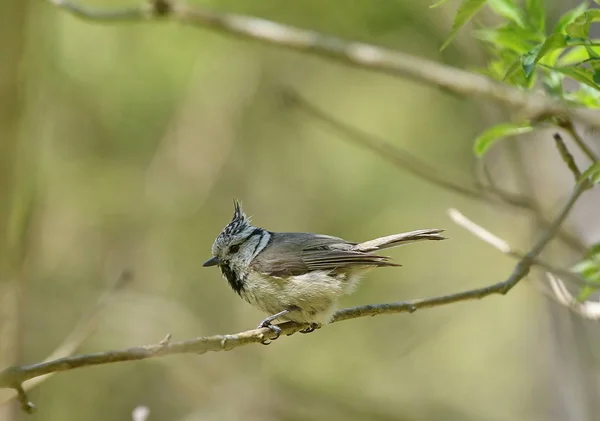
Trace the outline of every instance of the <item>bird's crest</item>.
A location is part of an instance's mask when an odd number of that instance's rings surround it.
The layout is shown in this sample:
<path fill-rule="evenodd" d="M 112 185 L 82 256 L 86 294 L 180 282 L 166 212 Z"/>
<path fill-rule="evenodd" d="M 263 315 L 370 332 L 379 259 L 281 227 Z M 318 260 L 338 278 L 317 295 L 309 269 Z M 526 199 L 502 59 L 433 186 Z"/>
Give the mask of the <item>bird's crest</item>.
<path fill-rule="evenodd" d="M 250 225 L 250 219 L 244 212 L 241 206 L 240 201 L 234 199 L 234 212 L 233 217 L 230 223 L 224 228 L 222 232 L 222 236 L 230 237 L 240 233 L 246 228 Z"/>

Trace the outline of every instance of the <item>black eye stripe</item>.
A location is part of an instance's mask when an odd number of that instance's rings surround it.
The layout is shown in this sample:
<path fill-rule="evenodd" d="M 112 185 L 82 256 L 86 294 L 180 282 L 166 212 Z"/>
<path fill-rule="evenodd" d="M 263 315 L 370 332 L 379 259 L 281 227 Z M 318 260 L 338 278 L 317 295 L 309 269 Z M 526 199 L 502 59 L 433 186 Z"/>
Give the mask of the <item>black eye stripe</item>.
<path fill-rule="evenodd" d="M 260 237 L 258 242 L 257 242 L 253 251 L 253 255 L 256 255 L 257 250 L 260 245 L 261 245 L 262 239 L 263 238 L 265 234 L 264 231 L 260 230 L 255 230 L 252 235 L 259 235 Z"/>
<path fill-rule="evenodd" d="M 256 228 L 245 240 L 238 244 L 231 245 L 228 250 L 231 253 L 236 253 L 239 251 L 240 245 L 245 243 L 246 242 L 252 237 L 256 235 L 258 235 L 262 236 L 263 234 L 263 230 L 259 228 Z"/>

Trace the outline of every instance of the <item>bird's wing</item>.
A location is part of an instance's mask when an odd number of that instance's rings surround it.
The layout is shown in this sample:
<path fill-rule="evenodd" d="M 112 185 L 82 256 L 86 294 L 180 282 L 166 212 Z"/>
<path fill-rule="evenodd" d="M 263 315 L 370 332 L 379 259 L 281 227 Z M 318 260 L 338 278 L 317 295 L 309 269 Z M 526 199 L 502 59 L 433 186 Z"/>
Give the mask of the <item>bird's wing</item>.
<path fill-rule="evenodd" d="M 254 270 L 273 276 L 298 276 L 316 270 L 330 270 L 346 268 L 354 266 L 398 266 L 387 261 L 387 257 L 371 255 L 364 252 L 351 250 L 357 243 L 351 243 L 340 238 L 308 233 L 271 233 L 272 237 L 270 243 L 260 254 L 256 256 L 251 265 Z"/>
<path fill-rule="evenodd" d="M 311 270 L 330 270 L 346 268 L 356 266 L 400 266 L 390 262 L 388 257 L 367 254 L 363 252 L 347 250 L 305 250 L 302 256 L 303 260 Z"/>

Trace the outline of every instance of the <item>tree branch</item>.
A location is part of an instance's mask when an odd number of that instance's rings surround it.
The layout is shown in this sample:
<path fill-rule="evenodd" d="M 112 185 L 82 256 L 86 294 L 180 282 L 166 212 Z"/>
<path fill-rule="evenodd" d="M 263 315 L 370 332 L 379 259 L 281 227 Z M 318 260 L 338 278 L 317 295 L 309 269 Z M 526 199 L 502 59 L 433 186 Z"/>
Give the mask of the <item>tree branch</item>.
<path fill-rule="evenodd" d="M 564 141 L 559 133 L 555 133 L 553 136 L 555 143 L 557 149 L 563 161 L 574 176 L 575 182 L 578 182 L 581 175 L 581 172 L 578 167 L 575 161 L 573 156 L 568 149 Z"/>
<path fill-rule="evenodd" d="M 30 405 L 21 385 L 28 380 L 51 373 L 66 371 L 78 368 L 119 362 L 140 360 L 176 354 L 191 353 L 201 354 L 211 351 L 224 351 L 255 343 L 260 343 L 274 334 L 269 328 L 260 328 L 229 335 L 218 335 L 182 341 L 171 342 L 169 335 L 158 344 L 130 348 L 119 350 L 71 356 L 31 365 L 10 367 L 0 372 L 0 388 L 15 388 L 25 408 Z M 478 299 L 494 294 L 505 294 L 527 275 L 534 260 L 557 233 L 561 225 L 582 193 L 590 187 L 589 183 L 580 183 L 576 187 L 561 211 L 539 241 L 519 261 L 511 274 L 506 280 L 489 286 L 431 298 L 385 304 L 371 305 L 344 309 L 337 312 L 334 317 L 332 323 L 361 317 L 408 312 L 412 313 L 418 309 L 434 307 L 457 302 Z M 305 325 L 292 322 L 278 324 L 283 333 L 290 335 L 306 327 Z"/>
<path fill-rule="evenodd" d="M 574 312 L 590 320 L 600 320 L 600 302 L 586 301 L 582 302 L 573 297 L 559 278 L 548 272 L 546 275 L 549 281 L 553 293 L 552 297 L 559 303 L 565 306 Z"/>
<path fill-rule="evenodd" d="M 501 192 L 507 196 L 501 202 L 498 198 L 490 196 L 484 186 L 476 185 L 472 183 L 455 181 L 446 174 L 439 174 L 437 169 L 429 165 L 408 151 L 341 121 L 310 102 L 293 89 L 285 88 L 282 92 L 283 97 L 287 104 L 298 109 L 308 116 L 325 123 L 340 133 L 351 142 L 373 152 L 379 157 L 408 172 L 432 184 L 461 195 L 490 203 L 504 203 L 521 208 L 530 208 L 531 206 L 529 198 L 513 194 L 509 192 Z"/>
<path fill-rule="evenodd" d="M 501 104 L 535 120 L 555 116 L 571 121 L 578 121 L 590 127 L 600 128 L 600 120 L 597 113 L 591 110 L 568 107 L 563 103 L 542 94 L 529 93 L 508 85 L 500 83 L 484 76 L 397 51 L 366 43 L 352 41 L 254 17 L 232 14 L 217 13 L 204 8 L 184 4 L 174 0 L 152 0 L 145 6 L 116 9 L 99 9 L 77 4 L 67 0 L 47 0 L 53 4 L 79 17 L 95 21 L 138 21 L 155 18 L 167 18 L 187 24 L 217 30 L 243 38 L 259 41 L 263 43 L 324 57 L 352 66 L 404 78 L 408 78 L 429 85 L 436 86 L 458 95 L 481 97 Z"/>
<path fill-rule="evenodd" d="M 449 209 L 448 213 L 453 222 L 467 230 L 472 234 L 501 252 L 506 255 L 516 259 L 521 259 L 525 258 L 526 254 L 512 248 L 508 242 L 497 236 L 481 226 L 470 220 L 459 211 L 455 209 Z M 552 274 L 564 278 L 581 285 L 594 285 L 585 279 L 567 269 L 556 267 L 539 258 L 531 258 L 532 266 L 537 266 Z"/>
<path fill-rule="evenodd" d="M 559 126 L 566 130 L 572 138 L 575 143 L 579 148 L 588 158 L 593 163 L 600 161 L 598 157 L 595 153 L 585 142 L 574 127 L 573 122 L 569 120 L 565 120 L 560 122 Z"/>
<path fill-rule="evenodd" d="M 461 95 L 480 96 L 533 116 L 559 116 L 570 121 L 576 120 L 600 129 L 600 122 L 595 113 L 587 110 L 570 108 L 546 96 L 527 93 L 482 76 L 395 51 L 364 43 L 353 42 L 252 17 L 218 13 L 165 0 L 154 0 L 146 7 L 102 11 L 74 4 L 66 0 L 48 0 L 52 3 L 78 16 L 98 21 L 134 21 L 150 18 L 168 17 L 184 23 L 211 28 L 242 37 L 290 49 L 327 57 L 353 66 L 407 78 L 442 88 Z M 31 405 L 22 386 L 26 381 L 51 374 L 84 367 L 188 353 L 202 354 L 211 351 L 224 351 L 255 343 L 260 343 L 274 335 L 270 329 L 262 328 L 226 335 L 219 335 L 172 342 L 169 336 L 157 344 L 65 357 L 30 365 L 10 367 L 0 372 L 0 388 L 13 388 L 25 409 Z M 488 286 L 430 298 L 342 309 L 335 314 L 332 323 L 361 317 L 409 312 L 469 300 L 480 299 L 493 294 L 505 294 L 527 275 L 546 245 L 558 234 L 560 227 L 581 195 L 590 187 L 588 181 L 578 184 L 561 210 L 529 252 L 523 254 L 507 279 Z M 302 324 L 286 322 L 278 325 L 284 333 L 290 335 L 306 327 Z"/>
<path fill-rule="evenodd" d="M 442 174 L 419 158 L 406 151 L 375 136 L 364 132 L 359 129 L 342 122 L 307 100 L 294 90 L 287 88 L 283 92 L 284 100 L 309 116 L 325 123 L 340 133 L 352 143 L 371 151 L 384 160 L 432 184 L 461 195 L 487 203 L 499 204 L 532 212 L 543 227 L 547 228 L 550 224 L 533 201 L 526 196 L 512 193 L 496 187 L 488 174 L 490 186 L 479 184 L 469 186 L 454 180 L 446 174 Z M 585 252 L 587 248 L 580 239 L 562 229 L 556 236 L 568 246 L 581 253 Z"/>
<path fill-rule="evenodd" d="M 65 339 L 43 362 L 46 362 L 66 357 L 73 354 L 79 347 L 95 330 L 99 321 L 99 317 L 105 309 L 112 301 L 116 293 L 123 288 L 132 280 L 132 274 L 128 271 L 124 271 L 115 283 L 107 289 L 99 298 L 96 304 L 82 317 L 73 330 Z M 0 406 L 14 398 L 18 399 L 23 410 L 30 413 L 35 411 L 35 407 L 26 397 L 26 392 L 37 386 L 41 383 L 57 372 L 51 372 L 47 374 L 33 378 L 19 385 L 20 387 L 13 390 L 0 390 Z"/>

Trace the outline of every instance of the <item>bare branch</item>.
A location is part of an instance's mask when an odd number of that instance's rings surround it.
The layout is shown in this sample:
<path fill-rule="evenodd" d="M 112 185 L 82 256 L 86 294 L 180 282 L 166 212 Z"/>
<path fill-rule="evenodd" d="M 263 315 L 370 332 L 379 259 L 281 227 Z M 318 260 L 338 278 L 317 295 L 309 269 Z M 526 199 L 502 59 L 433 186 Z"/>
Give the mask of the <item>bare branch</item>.
<path fill-rule="evenodd" d="M 81 319 L 70 334 L 65 339 L 43 362 L 47 362 L 66 357 L 73 354 L 80 346 L 95 330 L 102 312 L 114 297 L 115 292 L 121 289 L 131 280 L 131 276 L 130 272 L 124 271 L 115 283 L 107 289 L 99 298 L 95 306 L 86 313 Z M 18 398 L 22 408 L 27 412 L 31 412 L 35 410 L 35 406 L 26 398 L 26 392 L 34 388 L 54 374 L 56 372 L 51 372 L 44 375 L 33 378 L 19 385 L 19 388 L 0 390 L 0 406 L 14 398 Z"/>
<path fill-rule="evenodd" d="M 598 156 L 595 153 L 585 142 L 579 134 L 575 128 L 573 122 L 570 120 L 560 120 L 559 126 L 566 130 L 583 153 L 593 162 L 598 162 L 599 160 Z"/>
<path fill-rule="evenodd" d="M 582 302 L 573 297 L 558 277 L 553 276 L 551 273 L 546 273 L 555 298 L 558 302 L 580 315 L 588 319 L 595 320 L 600 319 L 600 302 L 594 302 L 588 301 Z"/>
<path fill-rule="evenodd" d="M 297 92 L 287 87 L 282 92 L 285 101 L 309 116 L 325 123 L 339 132 L 347 139 L 358 146 L 363 147 L 373 152 L 383 159 L 388 161 L 397 167 L 403 169 L 416 176 L 432 184 L 462 195 L 487 202 L 498 203 L 497 199 L 486 194 L 486 190 L 480 186 L 472 185 L 468 187 L 469 182 L 458 182 L 444 174 L 440 174 L 437 170 L 419 158 L 407 151 L 382 139 L 342 122 L 304 98 Z M 529 199 L 506 192 L 506 202 L 511 205 L 524 208 L 528 207 Z"/>
<path fill-rule="evenodd" d="M 572 173 L 575 179 L 575 182 L 578 182 L 581 175 L 581 173 L 572 155 L 569 151 L 567 147 L 559 133 L 555 133 L 553 136 L 557 148 L 563 160 L 569 169 Z"/>
<path fill-rule="evenodd" d="M 459 211 L 455 209 L 449 209 L 448 213 L 453 222 L 462 227 L 477 237 L 506 255 L 517 259 L 521 259 L 525 258 L 526 254 L 512 248 L 508 242 L 497 236 L 478 224 L 469 219 Z M 590 284 L 588 281 L 567 269 L 556 267 L 536 257 L 531 259 L 533 266 L 537 266 L 552 274 L 565 278 L 582 285 Z"/>
<path fill-rule="evenodd" d="M 209 28 L 230 34 L 276 46 L 324 57 L 356 67 L 414 80 L 429 85 L 433 85 L 458 95 L 480 97 L 493 101 L 519 112 L 520 116 L 529 116 L 533 119 L 547 118 L 553 116 L 569 121 L 578 121 L 592 128 L 600 128 L 600 119 L 595 111 L 569 107 L 561 102 L 541 94 L 524 92 L 514 87 L 500 83 L 484 76 L 397 51 L 366 43 L 351 41 L 254 17 L 240 15 L 217 13 L 201 7 L 191 6 L 172 0 L 151 0 L 147 7 L 115 9 L 98 9 L 85 6 L 66 0 L 49 0 L 50 3 L 62 8 L 79 17 L 97 21 L 139 21 L 151 18 L 168 18 L 190 25 Z"/>
<path fill-rule="evenodd" d="M 28 398 L 22 386 L 20 384 L 15 387 L 16 395 L 17 393 L 17 398 L 23 411 L 30 414 L 35 412 L 37 408 L 36 407 Z"/>
<path fill-rule="evenodd" d="M 532 212 L 536 217 L 541 225 L 546 228 L 551 224 L 542 214 L 540 210 L 532 200 L 524 196 L 505 191 L 495 186 L 490 174 L 486 172 L 491 186 L 479 185 L 465 186 L 466 183 L 455 181 L 446 174 L 441 174 L 422 160 L 408 152 L 373 135 L 366 133 L 339 120 L 308 101 L 292 89 L 285 89 L 283 93 L 285 100 L 309 116 L 323 122 L 343 134 L 344 138 L 357 145 L 366 148 L 393 165 L 410 173 L 432 184 L 473 199 L 488 203 L 500 204 Z M 556 234 L 558 238 L 570 247 L 579 252 L 583 252 L 587 249 L 580 239 L 563 230 Z"/>
<path fill-rule="evenodd" d="M 273 333 L 269 328 L 261 328 L 229 335 L 218 335 L 183 341 L 171 341 L 170 334 L 158 344 L 130 348 L 119 350 L 72 356 L 26 366 L 12 366 L 0 372 L 0 387 L 16 389 L 22 401 L 28 403 L 21 386 L 25 381 L 52 373 L 70 370 L 78 368 L 119 362 L 139 360 L 176 354 L 189 353 L 201 354 L 211 351 L 225 351 L 253 343 L 262 343 L 266 339 L 272 337 Z M 485 287 L 431 298 L 386 304 L 370 305 L 340 310 L 335 315 L 332 323 L 362 317 L 415 311 L 419 309 L 439 306 L 452 303 L 482 298 L 494 294 L 505 294 L 527 275 L 534 260 L 557 233 L 560 226 L 582 193 L 590 187 L 588 183 L 578 184 L 561 211 L 539 241 L 520 260 L 509 277 L 504 281 Z M 305 325 L 291 322 L 286 322 L 278 325 L 283 333 L 290 335 L 306 327 Z"/>

